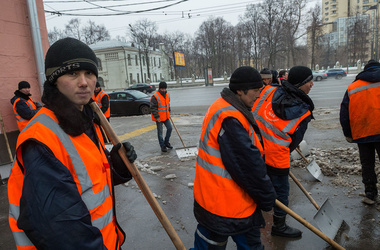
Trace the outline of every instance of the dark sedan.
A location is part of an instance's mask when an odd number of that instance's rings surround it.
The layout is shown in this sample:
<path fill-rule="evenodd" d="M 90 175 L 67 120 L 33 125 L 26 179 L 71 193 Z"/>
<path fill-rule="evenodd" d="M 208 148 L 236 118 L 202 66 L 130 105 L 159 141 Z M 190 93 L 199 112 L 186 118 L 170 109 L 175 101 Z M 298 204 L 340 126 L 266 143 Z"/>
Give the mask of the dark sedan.
<path fill-rule="evenodd" d="M 132 85 L 126 89 L 124 90 L 136 90 L 140 91 L 144 93 L 150 93 L 154 91 L 155 91 L 156 87 L 154 85 L 143 83 L 137 83 Z"/>
<path fill-rule="evenodd" d="M 142 92 L 134 90 L 127 90 L 123 91 L 116 91 L 109 93 L 110 101 L 110 108 L 111 116 L 135 115 L 146 114 L 150 114 L 150 97 Z"/>
<path fill-rule="evenodd" d="M 337 79 L 342 79 L 342 77 L 346 77 L 347 76 L 347 72 L 343 69 L 329 69 L 324 72 L 327 74 L 327 77 L 333 77 Z"/>

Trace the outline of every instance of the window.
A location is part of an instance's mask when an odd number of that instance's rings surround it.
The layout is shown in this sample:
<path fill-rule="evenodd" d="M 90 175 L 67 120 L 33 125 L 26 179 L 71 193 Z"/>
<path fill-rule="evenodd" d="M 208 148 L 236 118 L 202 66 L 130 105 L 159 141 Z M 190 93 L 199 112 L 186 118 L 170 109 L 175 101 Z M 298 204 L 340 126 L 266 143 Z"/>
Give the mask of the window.
<path fill-rule="evenodd" d="M 143 66 L 145 66 L 145 59 L 143 55 L 142 58 Z"/>
<path fill-rule="evenodd" d="M 138 57 L 139 56 L 135 55 L 135 65 L 138 66 L 139 65 L 138 62 Z"/>
<path fill-rule="evenodd" d="M 131 66 L 131 58 L 130 54 L 127 55 L 128 65 Z"/>
<path fill-rule="evenodd" d="M 130 75 L 130 83 L 133 83 L 133 77 L 132 73 L 128 74 Z"/>
<path fill-rule="evenodd" d="M 161 62 L 160 58 L 158 58 L 158 62 L 159 66 L 157 67 L 161 67 Z"/>
<path fill-rule="evenodd" d="M 140 83 L 140 77 L 138 72 L 137 75 L 137 82 Z"/>
<path fill-rule="evenodd" d="M 327 1 L 326 0 L 325 5 L 328 5 L 330 3 Z"/>
<path fill-rule="evenodd" d="M 360 0 L 357 0 L 357 3 L 360 3 Z"/>
<path fill-rule="evenodd" d="M 154 66 L 156 66 L 156 58 L 154 56 L 153 60 L 154 58 Z"/>
<path fill-rule="evenodd" d="M 100 59 L 101 58 L 97 58 L 98 68 L 99 71 L 102 71 L 102 63 Z"/>
<path fill-rule="evenodd" d="M 117 52 L 115 53 L 106 53 L 105 56 L 106 61 L 116 60 L 120 59 L 118 58 L 118 54 Z"/>
<path fill-rule="evenodd" d="M 369 0 L 363 0 L 363 4 L 365 4 L 369 3 Z"/>
<path fill-rule="evenodd" d="M 328 16 L 330 14 L 327 12 L 326 11 L 325 16 Z"/>
<path fill-rule="evenodd" d="M 326 7 L 325 10 L 327 11 L 329 8 L 330 7 Z"/>
<path fill-rule="evenodd" d="M 336 10 L 335 10 L 331 12 L 333 13 L 331 14 L 336 14 Z"/>
<path fill-rule="evenodd" d="M 335 10 L 336 6 L 337 5 L 332 5 L 332 9 L 333 7 Z"/>
<path fill-rule="evenodd" d="M 144 73 L 144 80 L 146 83 L 147 78 L 146 80 L 146 73 Z"/>
<path fill-rule="evenodd" d="M 325 21 L 329 21 L 329 18 L 325 18 Z"/>

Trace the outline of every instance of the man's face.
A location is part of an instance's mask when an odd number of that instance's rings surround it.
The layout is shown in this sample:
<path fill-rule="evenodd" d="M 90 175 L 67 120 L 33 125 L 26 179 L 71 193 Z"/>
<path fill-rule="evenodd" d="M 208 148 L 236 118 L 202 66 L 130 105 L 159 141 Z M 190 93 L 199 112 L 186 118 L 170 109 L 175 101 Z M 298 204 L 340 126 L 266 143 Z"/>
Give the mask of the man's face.
<path fill-rule="evenodd" d="M 19 90 L 20 92 L 26 95 L 29 95 L 30 93 L 30 88 L 23 88 Z"/>
<path fill-rule="evenodd" d="M 310 81 L 298 88 L 307 94 L 309 93 L 311 89 L 314 84 L 313 85 L 313 80 Z"/>
<path fill-rule="evenodd" d="M 256 89 L 249 89 L 246 94 L 241 90 L 237 90 L 237 94 L 240 99 L 245 105 L 246 107 L 251 108 L 252 108 L 254 103 L 260 96 L 260 89 L 258 88 Z"/>
<path fill-rule="evenodd" d="M 92 96 L 95 88 L 97 78 L 93 72 L 89 70 L 81 70 L 79 71 L 73 71 L 59 77 L 56 82 L 58 90 L 68 98 L 79 110 L 83 110 L 83 105 L 87 104 Z"/>
<path fill-rule="evenodd" d="M 288 78 L 288 72 L 285 72 L 284 76 L 283 74 L 283 79 L 287 80 Z"/>
<path fill-rule="evenodd" d="M 163 93 L 166 93 L 167 91 L 167 89 L 165 88 L 159 88 L 159 91 Z"/>
<path fill-rule="evenodd" d="M 272 82 L 272 78 L 263 78 L 263 81 L 265 85 L 267 85 L 271 83 Z"/>
<path fill-rule="evenodd" d="M 95 87 L 95 91 L 97 92 L 100 91 L 100 87 Z"/>

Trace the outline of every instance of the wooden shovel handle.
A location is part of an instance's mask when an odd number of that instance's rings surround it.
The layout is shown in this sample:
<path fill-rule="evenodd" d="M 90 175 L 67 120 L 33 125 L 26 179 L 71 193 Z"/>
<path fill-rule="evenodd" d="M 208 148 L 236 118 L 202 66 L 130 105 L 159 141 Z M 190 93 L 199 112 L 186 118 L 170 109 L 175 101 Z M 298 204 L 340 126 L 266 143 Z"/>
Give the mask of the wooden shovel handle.
<path fill-rule="evenodd" d="M 7 135 L 5 129 L 2 116 L 0 112 L 0 118 L 1 130 L 3 131 L 6 144 L 8 153 L 11 161 L 13 162 L 13 157 L 11 151 L 10 146 Z"/>
<path fill-rule="evenodd" d="M 276 200 L 275 203 L 276 205 L 294 218 L 309 229 L 314 233 L 324 240 L 332 246 L 337 249 L 343 249 L 343 250 L 345 249 L 336 242 L 330 238 L 304 219 L 286 206 L 282 203 L 280 201 Z"/>
<path fill-rule="evenodd" d="M 306 162 L 306 163 L 310 163 L 309 162 L 305 156 L 304 156 L 299 148 L 300 147 L 296 147 L 296 150 L 300 155 Z"/>
<path fill-rule="evenodd" d="M 290 170 L 289 173 L 290 176 L 293 180 L 298 186 L 306 196 L 315 207 L 318 211 L 320 208 L 320 207 L 308 192 L 299 181 L 293 174 Z"/>
<path fill-rule="evenodd" d="M 178 131 L 176 126 L 173 121 L 171 117 L 170 118 L 170 119 L 179 137 L 183 145 L 183 147 L 186 147 L 180 135 L 179 131 Z"/>
<path fill-rule="evenodd" d="M 149 187 L 134 164 L 130 162 L 126 156 L 126 150 L 122 145 L 118 152 L 121 158 L 134 178 L 149 204 L 169 236 L 176 248 L 181 250 L 186 249 L 181 240 L 177 234 L 175 230 L 154 196 Z M 90 105 L 94 112 L 99 116 L 101 125 L 114 146 L 119 143 L 120 143 L 119 139 L 109 123 L 101 110 L 95 102 L 91 102 Z"/>

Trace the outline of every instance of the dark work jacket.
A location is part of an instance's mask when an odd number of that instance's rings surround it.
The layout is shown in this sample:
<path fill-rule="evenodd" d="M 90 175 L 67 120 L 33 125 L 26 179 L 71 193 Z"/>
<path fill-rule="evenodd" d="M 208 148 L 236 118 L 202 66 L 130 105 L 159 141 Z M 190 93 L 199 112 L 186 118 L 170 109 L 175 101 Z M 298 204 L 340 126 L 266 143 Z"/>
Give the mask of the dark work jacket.
<path fill-rule="evenodd" d="M 33 117 L 39 110 L 42 106 L 42 105 L 37 102 L 35 103 L 37 107 L 37 109 L 35 110 L 31 110 L 29 106 L 24 102 L 23 101 L 19 101 L 16 105 L 16 108 L 17 112 L 23 119 L 28 120 L 32 119 Z M 18 90 L 17 89 L 14 93 L 15 95 L 10 101 L 13 106 L 14 104 L 14 103 L 18 98 L 22 98 L 20 99 L 27 101 L 31 98 L 28 97 L 32 95 L 26 95 L 24 94 Z"/>
<path fill-rule="evenodd" d="M 266 172 L 265 164 L 258 148 L 254 146 L 249 138 L 246 130 L 236 118 L 226 118 L 221 125 L 224 131 L 222 136 L 218 136 L 218 142 L 223 163 L 226 169 L 236 183 L 247 193 L 248 193 L 257 204 L 256 210 L 251 217 L 240 219 L 228 218 L 215 215 L 202 208 L 195 200 L 194 203 L 194 214 L 198 222 L 210 230 L 223 235 L 232 235 L 242 233 L 250 230 L 254 227 L 265 227 L 265 222 L 260 210 L 269 211 L 273 208 L 276 195 L 272 184 Z"/>
<path fill-rule="evenodd" d="M 349 103 L 350 101 L 348 96 L 348 92 L 346 91 L 341 104 L 340 111 L 340 122 L 342 127 L 343 133 L 346 137 L 348 137 L 352 138 L 352 137 L 349 114 Z M 380 67 L 378 66 L 373 66 L 364 71 L 360 72 L 356 77 L 355 81 L 358 80 L 362 80 L 367 82 L 374 83 L 380 82 Z M 354 141 L 356 143 L 363 143 L 380 142 L 380 135 L 373 135 L 367 137 L 361 138 Z"/>
<path fill-rule="evenodd" d="M 33 140 L 28 140 L 21 145 L 25 168 L 28 168 L 28 175 L 24 177 L 23 192 L 20 204 L 20 216 L 18 220 L 18 226 L 24 229 L 29 239 L 36 245 L 42 246 L 47 249 L 53 245 L 58 249 L 59 247 L 67 249 L 105 249 L 101 232 L 98 228 L 92 226 L 88 209 L 82 201 L 80 195 L 67 195 L 70 194 L 78 194 L 77 187 L 68 168 L 61 163 L 52 153 L 49 148 Z M 113 184 L 116 185 L 130 180 L 129 176 L 126 178 L 120 175 L 111 167 Z M 57 200 L 53 203 L 45 204 L 51 190 L 57 190 L 64 199 Z M 49 222 L 49 227 L 45 227 L 37 218 L 61 218 L 62 214 L 66 214 L 64 220 L 57 219 L 55 223 Z M 98 145 L 98 139 L 93 125 L 85 133 Z M 41 214 L 42 211 L 39 207 L 48 205 L 57 208 L 48 210 L 54 214 Z M 86 114 L 92 115 L 91 109 L 85 105 Z M 38 200 L 33 194 L 37 192 L 40 195 Z M 46 196 L 46 200 L 40 199 Z M 108 163 L 112 164 L 111 159 Z"/>

